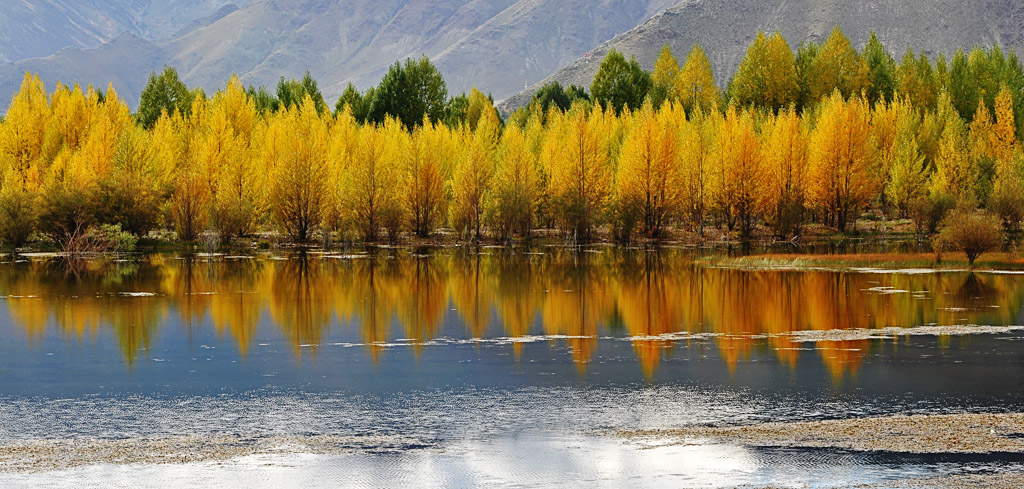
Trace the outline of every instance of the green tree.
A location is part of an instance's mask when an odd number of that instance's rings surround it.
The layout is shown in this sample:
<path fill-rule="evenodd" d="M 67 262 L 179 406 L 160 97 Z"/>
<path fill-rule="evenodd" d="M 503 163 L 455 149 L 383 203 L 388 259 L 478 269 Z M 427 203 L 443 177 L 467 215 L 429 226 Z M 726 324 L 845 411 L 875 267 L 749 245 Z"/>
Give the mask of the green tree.
<path fill-rule="evenodd" d="M 371 99 L 365 96 L 350 82 L 338 100 L 335 106 L 335 113 L 338 114 L 342 113 L 346 106 L 350 108 L 353 118 L 360 123 L 365 123 L 369 110 L 368 103 Z"/>
<path fill-rule="evenodd" d="M 267 91 L 266 87 L 262 86 L 258 88 L 251 85 L 246 89 L 246 93 L 249 99 L 252 100 L 257 111 L 261 116 L 270 113 L 275 112 L 280 108 L 280 103 L 276 96 Z"/>
<path fill-rule="evenodd" d="M 327 109 L 327 105 L 324 99 L 316 81 L 307 70 L 301 80 L 292 79 L 287 81 L 283 76 L 280 80 L 277 87 L 277 97 L 282 107 L 289 108 L 302 104 L 306 96 L 309 96 L 319 114 L 323 114 Z"/>
<path fill-rule="evenodd" d="M 872 32 L 862 54 L 868 69 L 868 82 L 866 93 L 869 103 L 873 105 L 880 101 L 887 102 L 893 100 L 893 94 L 896 88 L 896 61 L 885 49 L 874 32 Z"/>
<path fill-rule="evenodd" d="M 797 109 L 810 108 L 813 104 L 811 90 L 812 68 L 820 50 L 820 46 L 811 40 L 800 44 L 798 48 L 794 64 L 796 68 L 798 88 L 797 105 Z"/>
<path fill-rule="evenodd" d="M 590 96 L 585 89 L 576 85 L 570 85 L 566 90 L 558 81 L 552 81 L 540 88 L 533 96 L 531 100 L 531 105 L 536 104 L 537 109 L 542 113 L 546 113 L 552 105 L 563 111 L 568 111 L 573 102 L 580 99 L 585 100 L 590 100 Z"/>
<path fill-rule="evenodd" d="M 445 118 L 448 95 L 446 84 L 441 74 L 425 55 L 417 60 L 407 59 L 404 64 L 397 62 L 391 66 L 376 89 L 373 99 L 370 103 L 367 120 L 376 123 L 383 123 L 388 115 L 395 117 L 407 128 L 413 128 L 421 124 L 425 115 L 433 123 Z"/>
<path fill-rule="evenodd" d="M 627 63 L 623 54 L 612 48 L 601 64 L 591 86 L 591 93 L 595 102 L 601 105 L 606 109 L 612 109 L 618 114 L 625 108 L 636 109 L 640 108 L 652 85 L 651 75 L 643 70 L 633 56 Z"/>
<path fill-rule="evenodd" d="M 176 111 L 187 116 L 190 111 L 194 95 L 179 78 L 176 70 L 170 66 L 165 66 L 162 72 L 158 75 L 155 71 L 151 73 L 148 81 L 140 96 L 140 103 L 136 118 L 138 123 L 147 129 L 151 129 L 164 111 L 171 115 Z"/>
<path fill-rule="evenodd" d="M 952 105 L 963 120 L 968 122 L 972 120 L 979 101 L 978 87 L 973 80 L 967 55 L 962 49 L 958 49 L 954 55 L 951 61 L 945 83 L 946 90 L 950 97 Z"/>

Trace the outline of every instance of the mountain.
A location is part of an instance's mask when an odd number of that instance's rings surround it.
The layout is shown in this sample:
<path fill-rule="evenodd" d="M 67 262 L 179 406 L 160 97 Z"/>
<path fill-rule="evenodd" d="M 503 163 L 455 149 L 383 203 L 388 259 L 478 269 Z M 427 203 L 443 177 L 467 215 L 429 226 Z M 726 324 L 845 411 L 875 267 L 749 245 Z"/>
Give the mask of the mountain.
<path fill-rule="evenodd" d="M 6 0 L 0 12 L 0 64 L 51 55 L 65 48 L 93 48 L 126 33 L 152 40 L 164 39 L 197 20 L 213 15 L 225 7 L 233 8 L 248 4 L 250 0 Z"/>
<path fill-rule="evenodd" d="M 942 52 L 950 54 L 958 48 L 997 44 L 1020 52 L 1024 46 L 1024 2 L 1012 0 L 980 0 L 972 2 L 957 0 L 905 0 L 898 2 L 886 0 L 686 0 L 639 26 L 604 43 L 587 56 L 578 59 L 527 89 L 500 102 L 499 107 L 506 111 L 525 105 L 540 86 L 552 81 L 589 87 L 602 59 L 613 48 L 635 58 L 647 69 L 651 69 L 663 45 L 669 44 L 681 65 L 694 43 L 701 43 L 711 62 L 718 84 L 724 88 L 759 29 L 769 33 L 778 29 L 794 49 L 804 40 L 823 41 L 837 23 L 858 49 L 863 48 L 872 30 L 898 60 L 908 47 L 933 57 Z"/>
<path fill-rule="evenodd" d="M 95 47 L 69 49 L 41 58 L 0 65 L 0 107 L 6 105 L 27 71 L 38 72 L 51 89 L 55 81 L 88 83 L 105 87 L 110 81 L 133 108 L 150 72 L 166 64 L 176 67 L 185 82 L 211 92 L 223 86 L 232 74 L 237 74 L 244 83 L 274 87 L 280 77 L 300 77 L 308 69 L 319 82 L 326 99 L 333 102 L 351 81 L 362 89 L 377 83 L 390 64 L 408 57 L 429 56 L 443 73 L 453 94 L 476 86 L 498 98 L 507 97 L 575 59 L 619 33 L 626 32 L 679 0 L 592 0 L 569 3 L 554 0 L 257 0 L 209 22 L 187 28 L 166 39 L 158 40 L 130 31 Z M 212 4 L 212 0 L 190 0 L 196 4 Z M 157 1 L 133 0 L 155 5 Z"/>

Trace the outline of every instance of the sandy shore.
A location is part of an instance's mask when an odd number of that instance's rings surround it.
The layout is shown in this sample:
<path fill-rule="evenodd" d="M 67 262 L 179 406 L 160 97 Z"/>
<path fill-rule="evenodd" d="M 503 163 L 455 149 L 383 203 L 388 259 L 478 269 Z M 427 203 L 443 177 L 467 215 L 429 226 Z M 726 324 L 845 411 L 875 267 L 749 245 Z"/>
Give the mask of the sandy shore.
<path fill-rule="evenodd" d="M 768 423 L 749 426 L 719 427 L 696 427 L 679 429 L 621 432 L 621 436 L 644 447 L 686 444 L 726 443 L 756 446 L 803 448 L 831 448 L 862 451 L 881 451 L 920 454 L 978 454 L 998 452 L 1024 454 L 1024 413 L 976 414 L 897 416 L 806 422 Z M 928 478 L 913 478 L 881 484 L 854 486 L 863 489 L 900 488 L 928 489 L 949 488 L 1024 488 L 1024 473 L 987 474 L 953 475 Z"/>
<path fill-rule="evenodd" d="M 90 439 L 38 440 L 12 441 L 0 445 L 0 472 L 34 472 L 60 470 L 89 465 L 102 464 L 128 465 L 183 464 L 224 461 L 254 455 L 298 453 L 328 455 L 374 451 L 384 452 L 405 450 L 426 446 L 414 440 L 385 436 L 343 437 L 339 436 L 281 437 L 248 438 L 232 436 L 176 436 L 170 437 L 112 440 Z"/>
<path fill-rule="evenodd" d="M 768 423 L 746 426 L 716 427 L 694 427 L 678 429 L 622 432 L 622 436 L 639 443 L 655 445 L 674 444 L 729 443 L 751 446 L 834 448 L 863 451 L 884 451 L 908 453 L 977 453 L 1003 452 L 1024 453 L 1024 413 L 1006 414 L 976 414 L 897 416 L 786 423 Z"/>

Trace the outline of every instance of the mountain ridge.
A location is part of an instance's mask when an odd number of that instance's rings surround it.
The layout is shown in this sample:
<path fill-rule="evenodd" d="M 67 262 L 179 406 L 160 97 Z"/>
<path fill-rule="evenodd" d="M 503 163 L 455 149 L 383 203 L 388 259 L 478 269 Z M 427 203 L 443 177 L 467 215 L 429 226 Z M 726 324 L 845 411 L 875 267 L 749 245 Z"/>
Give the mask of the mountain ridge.
<path fill-rule="evenodd" d="M 575 84 L 589 87 L 602 59 L 613 48 L 636 58 L 644 68 L 650 70 L 663 45 L 668 43 L 681 65 L 693 44 L 700 42 L 712 65 L 717 84 L 724 88 L 759 29 L 769 33 L 779 30 L 795 51 L 800 43 L 808 40 L 823 41 L 835 25 L 839 25 L 858 50 L 862 48 L 871 32 L 875 32 L 891 54 L 899 60 L 907 48 L 934 58 L 940 51 L 950 55 L 959 47 L 966 48 L 996 44 L 1009 49 L 1024 50 L 1024 5 L 1008 0 L 991 0 L 969 4 L 952 0 L 910 0 L 899 3 L 897 9 L 892 2 L 881 0 L 860 0 L 855 2 L 807 0 L 688 0 L 679 3 L 631 30 L 603 43 L 591 52 L 591 56 L 577 59 L 526 89 L 499 102 L 499 109 L 509 112 L 528 103 L 533 93 L 546 83 L 557 81 L 564 85 Z"/>
<path fill-rule="evenodd" d="M 166 64 L 176 67 L 185 83 L 211 91 L 223 87 L 232 74 L 237 74 L 244 83 L 272 87 L 280 77 L 300 77 L 308 69 L 319 82 L 326 99 L 333 101 L 351 81 L 362 89 L 377 83 L 390 64 L 408 57 L 429 56 L 441 70 L 453 94 L 476 86 L 500 98 L 513 94 L 527 84 L 545 76 L 615 34 L 631 29 L 654 14 L 675 4 L 677 0 L 593 0 L 566 10 L 557 0 L 255 0 L 243 7 L 225 14 L 216 21 L 162 41 L 125 38 L 103 44 L 95 50 L 71 49 L 57 54 L 0 66 L 0 101 L 5 107 L 27 71 L 39 72 L 49 87 L 58 80 L 67 83 L 76 81 L 105 86 L 110 80 L 133 108 L 150 72 Z M 136 51 L 146 58 L 130 63 L 135 67 L 154 67 L 143 73 L 131 73 L 114 60 L 135 56 Z"/>

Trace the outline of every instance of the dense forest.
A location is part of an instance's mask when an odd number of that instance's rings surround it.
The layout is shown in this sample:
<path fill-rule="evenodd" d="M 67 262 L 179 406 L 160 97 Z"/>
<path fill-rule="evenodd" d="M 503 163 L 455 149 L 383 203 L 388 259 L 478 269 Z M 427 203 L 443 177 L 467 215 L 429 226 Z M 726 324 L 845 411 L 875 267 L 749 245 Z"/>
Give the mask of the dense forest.
<path fill-rule="evenodd" d="M 545 85 L 527 106 L 503 118 L 481 91 L 449 98 L 442 76 L 426 58 L 394 64 L 377 86 L 361 92 L 350 86 L 331 110 L 311 77 L 281 81 L 273 93 L 262 87 L 244 87 L 236 77 L 211 96 L 183 85 L 171 67 L 152 75 L 134 116 L 113 89 L 59 85 L 50 93 L 39 78 L 27 73 L 0 126 L 0 240 L 13 248 L 43 238 L 71 252 L 168 228 L 183 242 L 213 234 L 225 241 L 272 231 L 295 242 L 379 241 L 431 236 L 444 229 L 466 240 L 527 238 L 538 229 L 555 230 L 570 243 L 703 236 L 706 227 L 722 228 L 745 238 L 759 233 L 789 238 L 811 221 L 848 232 L 865 210 L 887 217 L 911 219 L 921 235 L 937 231 L 950 216 L 988 216 L 1015 231 L 1024 217 L 1024 152 L 1018 143 L 1024 131 L 1024 72 L 1016 55 L 991 46 L 933 59 L 908 51 L 898 63 L 874 35 L 859 52 L 837 27 L 823 44 L 803 43 L 794 50 L 781 35 L 758 33 L 725 91 L 719 89 L 704 51 L 696 45 L 681 64 L 666 46 L 651 73 L 612 50 L 588 88 Z"/>

